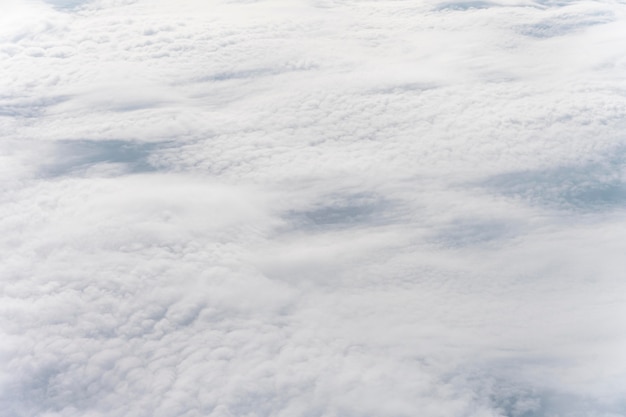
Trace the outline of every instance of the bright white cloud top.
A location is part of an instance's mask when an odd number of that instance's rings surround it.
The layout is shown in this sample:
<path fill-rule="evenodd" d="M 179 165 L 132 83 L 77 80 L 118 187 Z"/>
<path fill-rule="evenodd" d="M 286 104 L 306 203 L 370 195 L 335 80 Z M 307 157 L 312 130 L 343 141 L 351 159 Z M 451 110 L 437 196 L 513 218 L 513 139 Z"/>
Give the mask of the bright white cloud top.
<path fill-rule="evenodd" d="M 626 416 L 626 5 L 620 1 L 407 1 L 309 0 L 262 1 L 138 0 L 5 0 L 0 7 L 0 284 L 0 415 L 14 417 L 193 417 L 197 416 L 454 417 Z"/>

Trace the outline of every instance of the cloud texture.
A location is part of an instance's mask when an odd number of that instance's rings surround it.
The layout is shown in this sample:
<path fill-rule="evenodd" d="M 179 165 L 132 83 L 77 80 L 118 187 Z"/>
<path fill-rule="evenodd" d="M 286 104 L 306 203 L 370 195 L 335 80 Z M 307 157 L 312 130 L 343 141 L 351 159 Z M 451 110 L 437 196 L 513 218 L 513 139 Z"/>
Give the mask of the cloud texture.
<path fill-rule="evenodd" d="M 341 417 L 462 416 L 475 417 L 626 416 L 626 281 L 626 168 L 626 6 L 620 1 L 400 1 L 312 0 L 209 1 L 121 0 L 68 1 L 12 0 L 3 2 L 0 20 L 0 311 L 0 408 L 6 416 L 78 417 L 307 416 Z"/>

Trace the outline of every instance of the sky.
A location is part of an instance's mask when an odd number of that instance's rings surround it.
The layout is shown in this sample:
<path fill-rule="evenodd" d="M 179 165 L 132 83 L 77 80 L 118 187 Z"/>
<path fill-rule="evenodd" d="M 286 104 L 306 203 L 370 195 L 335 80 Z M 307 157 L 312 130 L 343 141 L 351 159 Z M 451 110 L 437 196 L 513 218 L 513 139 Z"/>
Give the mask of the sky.
<path fill-rule="evenodd" d="M 626 2 L 618 0 L 446 0 L 2 0 L 0 10 L 0 411 L 6 417 L 626 417 Z"/>

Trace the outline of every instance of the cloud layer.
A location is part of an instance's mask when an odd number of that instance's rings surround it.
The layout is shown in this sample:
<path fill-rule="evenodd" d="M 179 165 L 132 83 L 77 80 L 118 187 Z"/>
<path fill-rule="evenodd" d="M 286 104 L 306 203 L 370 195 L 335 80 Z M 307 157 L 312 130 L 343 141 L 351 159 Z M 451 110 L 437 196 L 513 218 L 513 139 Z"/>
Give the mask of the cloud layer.
<path fill-rule="evenodd" d="M 76 416 L 432 416 L 513 417 L 626 415 L 624 243 L 626 239 L 624 164 L 626 96 L 626 6 L 614 1 L 310 1 L 13 0 L 0 15 L 0 217 L 1 281 L 0 408 L 11 416 L 71 417 Z"/>

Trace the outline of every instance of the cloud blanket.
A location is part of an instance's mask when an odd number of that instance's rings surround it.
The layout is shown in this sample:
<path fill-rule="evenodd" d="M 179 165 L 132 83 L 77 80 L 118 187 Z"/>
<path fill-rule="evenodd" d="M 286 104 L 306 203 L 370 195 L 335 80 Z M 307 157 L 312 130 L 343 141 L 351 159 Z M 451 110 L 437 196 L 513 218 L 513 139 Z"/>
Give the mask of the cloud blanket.
<path fill-rule="evenodd" d="M 0 19 L 0 411 L 6 417 L 382 417 L 489 417 L 626 417 L 626 181 L 626 4 L 610 0 L 385 1 L 335 0 L 3 0 Z"/>

